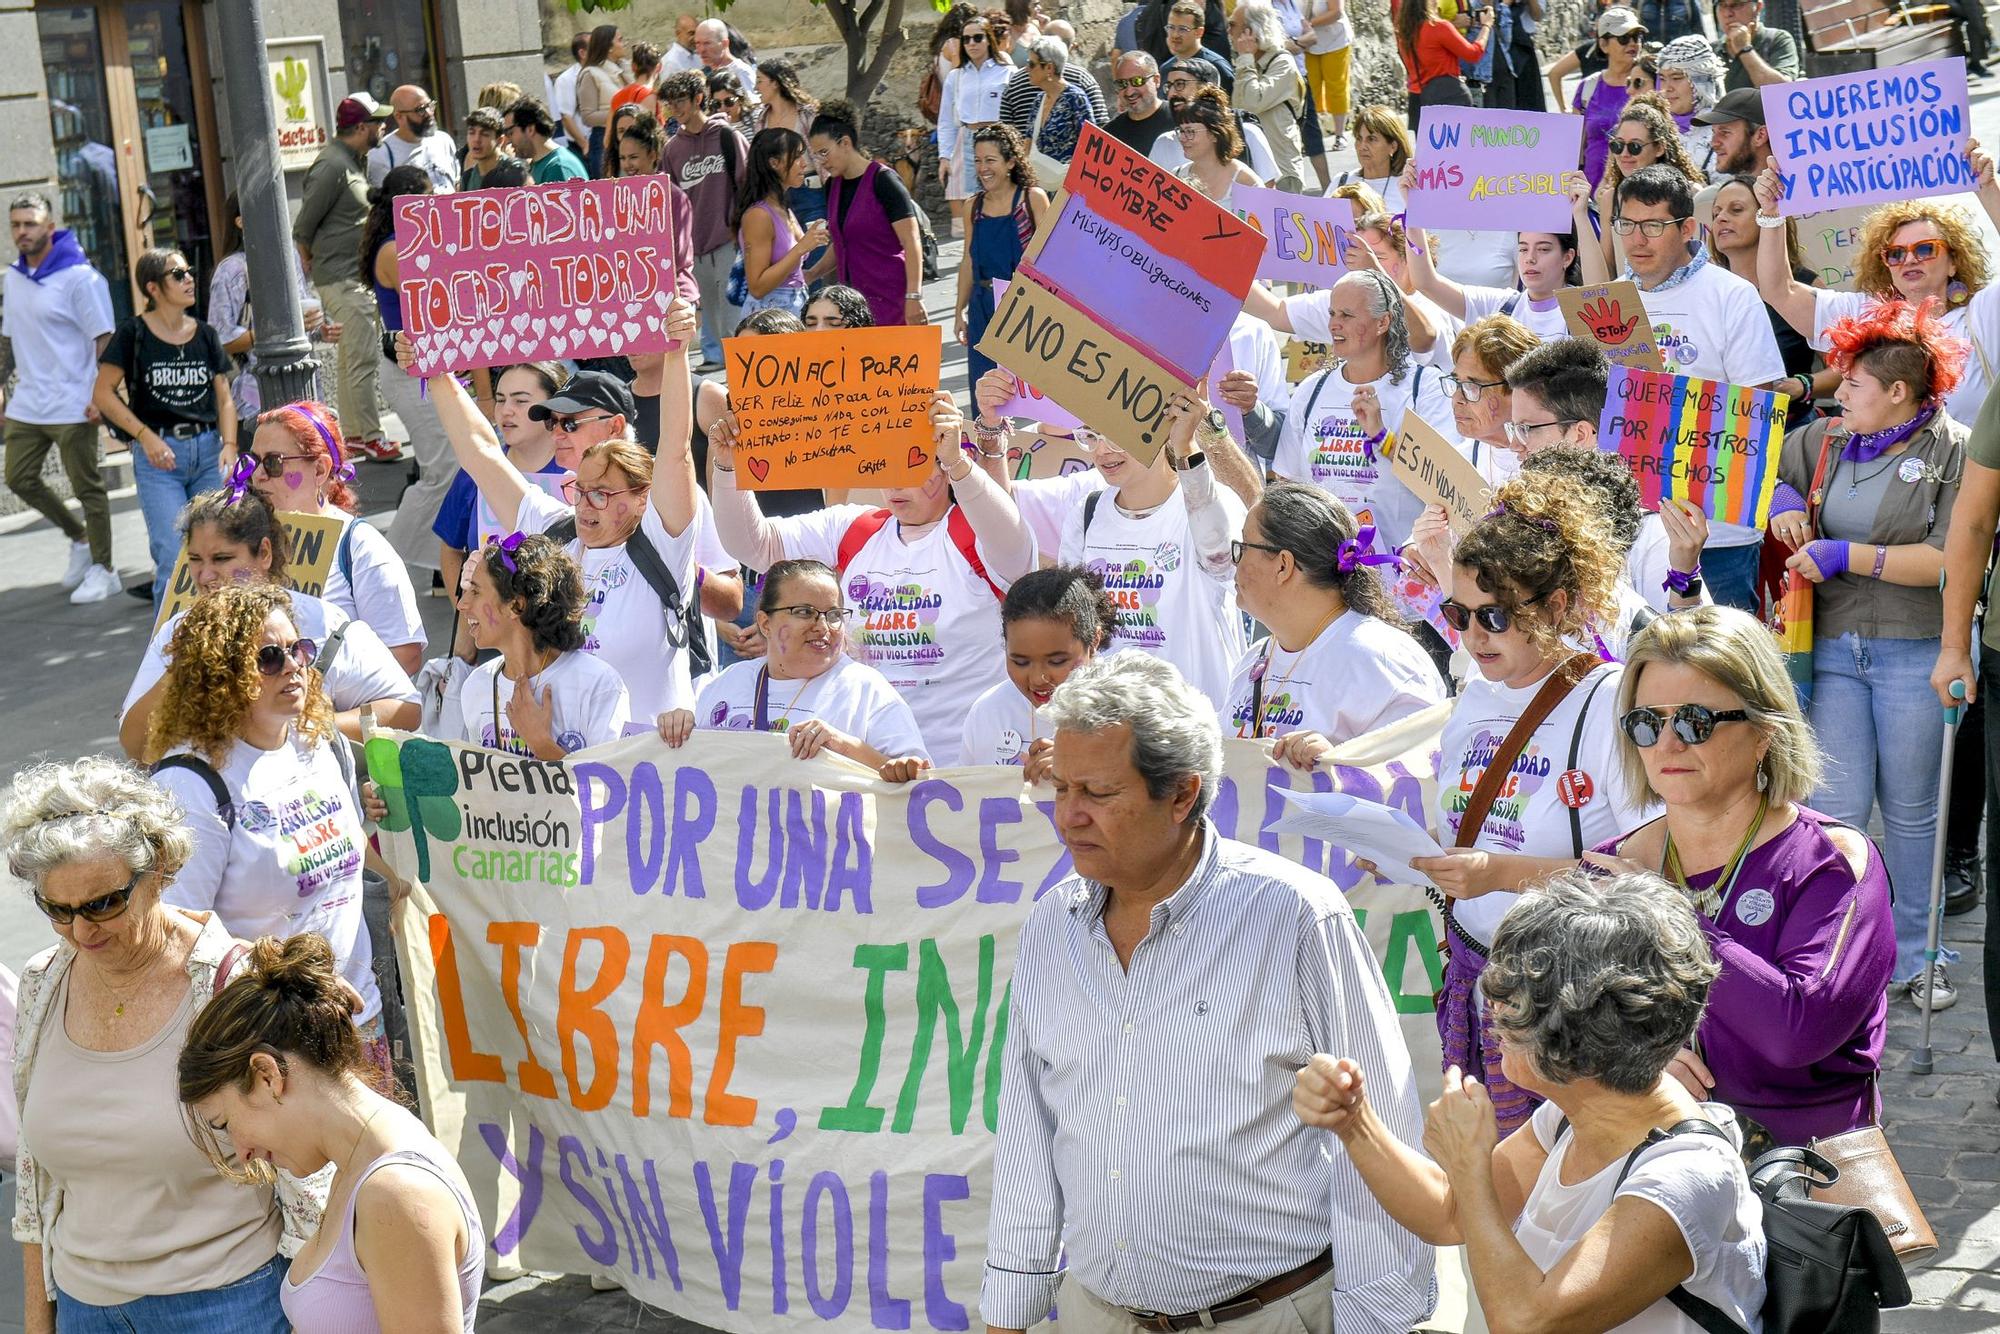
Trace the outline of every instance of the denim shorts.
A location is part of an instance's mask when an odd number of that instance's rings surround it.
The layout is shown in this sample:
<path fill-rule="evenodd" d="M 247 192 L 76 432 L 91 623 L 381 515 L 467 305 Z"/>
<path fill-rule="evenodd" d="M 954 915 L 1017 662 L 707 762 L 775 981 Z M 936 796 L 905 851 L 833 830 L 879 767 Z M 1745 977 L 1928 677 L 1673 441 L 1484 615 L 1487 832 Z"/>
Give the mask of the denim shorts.
<path fill-rule="evenodd" d="M 57 1290 L 57 1334 L 288 1334 L 289 1328 L 281 1306 L 280 1291 L 291 1263 L 284 1256 L 274 1256 L 270 1262 L 242 1279 L 222 1287 L 187 1293 L 140 1298 L 114 1306 L 98 1306 L 79 1301 Z"/>

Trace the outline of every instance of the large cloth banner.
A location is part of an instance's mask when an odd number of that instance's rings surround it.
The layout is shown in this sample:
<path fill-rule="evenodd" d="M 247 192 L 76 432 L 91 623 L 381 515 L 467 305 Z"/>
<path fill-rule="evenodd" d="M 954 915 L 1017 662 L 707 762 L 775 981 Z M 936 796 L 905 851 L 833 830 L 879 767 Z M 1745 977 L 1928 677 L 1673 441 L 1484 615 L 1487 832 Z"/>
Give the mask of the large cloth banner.
<path fill-rule="evenodd" d="M 677 752 L 650 736 L 628 738 L 554 764 L 391 733 L 370 740 L 367 761 L 391 808 L 382 843 L 399 870 L 421 881 L 399 914 L 399 941 L 422 1091 L 436 1131 L 470 1178 L 493 1250 L 532 1269 L 611 1273 L 636 1297 L 726 1331 L 977 1328 L 991 1153 L 1017 934 L 1034 901 L 1071 871 L 1055 830 L 1052 790 L 1024 788 L 1019 768 L 949 768 L 897 787 L 837 758 L 793 761 L 781 737 L 700 731 Z M 1380 885 L 1324 843 L 1259 833 L 1286 809 L 1276 789 L 1343 790 L 1425 814 L 1443 706 L 1347 745 L 1312 775 L 1270 763 L 1267 743 L 1230 741 L 1213 815 L 1221 830 L 1277 849 L 1345 886 L 1389 983 L 1426 1097 L 1439 1085 L 1432 994 L 1441 981 L 1435 918 L 1418 888 Z"/>

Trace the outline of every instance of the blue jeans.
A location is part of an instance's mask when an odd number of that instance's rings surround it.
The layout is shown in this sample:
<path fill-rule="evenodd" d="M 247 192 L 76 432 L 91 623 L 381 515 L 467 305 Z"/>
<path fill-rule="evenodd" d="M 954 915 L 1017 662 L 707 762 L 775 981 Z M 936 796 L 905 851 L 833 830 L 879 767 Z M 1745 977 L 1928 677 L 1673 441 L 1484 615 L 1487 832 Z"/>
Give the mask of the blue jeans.
<path fill-rule="evenodd" d="M 289 1267 L 289 1260 L 279 1255 L 247 1277 L 222 1287 L 181 1294 L 141 1298 L 115 1306 L 97 1306 L 82 1302 L 56 1290 L 58 1334 L 287 1334 L 290 1328 L 280 1305 L 280 1289 Z"/>
<path fill-rule="evenodd" d="M 1939 818 L 1937 800 L 1944 727 L 1941 710 L 1928 681 L 1938 653 L 1936 640 L 1869 638 L 1847 634 L 1814 643 L 1811 722 L 1827 757 L 1826 774 L 1810 805 L 1824 813 L 1865 831 L 1873 806 L 1880 804 L 1884 830 L 1880 846 L 1891 884 L 1897 950 L 1895 981 L 1906 981 L 1922 970 L 1933 853 Z M 1940 958 L 1954 963 L 1958 956 L 1941 952 Z"/>
<path fill-rule="evenodd" d="M 133 444 L 132 457 L 138 499 L 147 530 L 149 550 L 154 566 L 154 605 L 157 612 L 169 584 L 182 542 L 176 524 L 183 507 L 196 496 L 220 487 L 219 465 L 221 442 L 218 430 L 210 429 L 192 437 L 163 437 L 176 458 L 173 468 L 163 470 L 152 465 L 139 445 Z"/>
<path fill-rule="evenodd" d="M 1756 614 L 1762 612 L 1757 602 L 1757 583 L 1761 545 L 1755 542 L 1741 546 L 1710 546 L 1703 549 L 1701 556 L 1703 582 L 1716 604 L 1730 606 Z"/>

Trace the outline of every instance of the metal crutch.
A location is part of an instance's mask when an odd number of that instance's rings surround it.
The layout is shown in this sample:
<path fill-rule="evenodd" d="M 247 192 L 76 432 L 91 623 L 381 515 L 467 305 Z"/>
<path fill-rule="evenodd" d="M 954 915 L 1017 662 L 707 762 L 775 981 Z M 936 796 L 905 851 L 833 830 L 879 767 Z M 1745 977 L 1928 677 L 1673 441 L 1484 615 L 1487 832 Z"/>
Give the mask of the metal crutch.
<path fill-rule="evenodd" d="M 1943 870 L 1948 832 L 1948 815 L 1956 733 L 1965 706 L 1961 703 L 1943 707 L 1945 728 L 1942 749 L 1937 810 L 1938 822 L 1933 851 L 1927 910 L 1927 931 L 1921 999 L 1922 1021 L 1920 1045 L 1911 1063 L 1912 1072 L 1919 1075 L 1931 1075 L 1934 1065 L 1931 1038 L 1933 1011 L 1931 981 L 1939 955 L 1944 903 Z M 1963 701 L 1967 692 L 1963 681 L 1953 681 L 1950 691 L 1956 700 Z"/>

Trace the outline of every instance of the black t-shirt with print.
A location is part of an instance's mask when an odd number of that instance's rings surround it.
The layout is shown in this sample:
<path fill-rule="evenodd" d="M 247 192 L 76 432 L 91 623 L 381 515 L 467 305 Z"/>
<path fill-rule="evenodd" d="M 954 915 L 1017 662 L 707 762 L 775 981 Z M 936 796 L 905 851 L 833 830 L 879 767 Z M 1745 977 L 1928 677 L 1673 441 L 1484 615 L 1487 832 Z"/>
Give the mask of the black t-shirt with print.
<path fill-rule="evenodd" d="M 229 372 L 230 362 L 217 332 L 205 322 L 197 322 L 195 336 L 177 346 L 158 337 L 142 317 L 134 314 L 117 327 L 100 358 L 100 364 L 115 365 L 124 371 L 127 402 L 135 415 L 150 429 L 160 432 L 186 423 L 212 427 L 219 421 L 214 379 Z"/>

